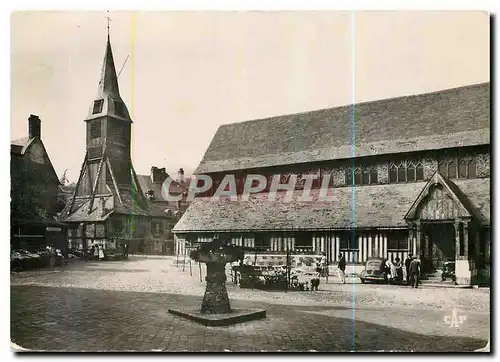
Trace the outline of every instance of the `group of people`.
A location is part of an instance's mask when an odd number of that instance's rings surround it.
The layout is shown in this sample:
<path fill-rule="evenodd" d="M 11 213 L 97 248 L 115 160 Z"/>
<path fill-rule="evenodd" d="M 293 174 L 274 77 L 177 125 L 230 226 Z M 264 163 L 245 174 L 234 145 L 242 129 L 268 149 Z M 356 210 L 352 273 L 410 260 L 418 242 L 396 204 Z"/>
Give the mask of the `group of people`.
<path fill-rule="evenodd" d="M 400 258 L 396 258 L 393 263 L 388 259 L 385 266 L 386 268 L 386 274 L 390 283 L 394 283 L 399 279 L 406 282 L 407 285 L 417 288 L 420 282 L 421 270 L 421 261 L 417 257 L 410 253 L 402 265 Z M 329 269 L 326 254 L 323 252 L 317 268 L 318 277 L 324 277 L 328 284 Z M 339 257 L 338 268 L 338 274 L 340 283 L 345 284 L 346 276 L 345 277 L 346 261 L 344 255 L 339 252 L 338 259 Z"/>
<path fill-rule="evenodd" d="M 99 244 L 95 243 L 91 246 L 91 255 L 93 255 L 94 259 L 97 260 L 103 260 L 104 258 L 104 251 L 102 245 L 97 245 Z"/>
<path fill-rule="evenodd" d="M 389 260 L 386 261 L 386 273 L 389 283 L 395 284 L 398 279 L 402 281 L 404 280 L 408 286 L 413 286 L 411 287 L 417 288 L 420 281 L 421 271 L 421 261 L 417 257 L 410 253 L 405 260 L 403 266 L 399 258 L 396 258 L 393 263 Z"/>
<path fill-rule="evenodd" d="M 324 277 L 326 281 L 328 284 L 329 269 L 327 260 L 325 252 L 322 252 L 320 261 L 319 261 L 317 269 L 318 277 Z M 345 284 L 345 276 L 346 262 L 345 258 L 342 253 L 339 253 L 338 274 L 340 282 L 340 283 Z"/>

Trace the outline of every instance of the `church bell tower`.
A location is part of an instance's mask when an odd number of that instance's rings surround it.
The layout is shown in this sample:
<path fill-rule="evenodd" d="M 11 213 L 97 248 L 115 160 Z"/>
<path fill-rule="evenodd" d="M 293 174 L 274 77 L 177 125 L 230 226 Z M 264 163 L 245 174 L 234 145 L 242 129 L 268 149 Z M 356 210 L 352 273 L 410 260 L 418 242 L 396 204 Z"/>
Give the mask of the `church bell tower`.
<path fill-rule="evenodd" d="M 96 200 L 108 196 L 114 196 L 113 204 L 120 209 L 122 213 L 132 209 L 147 214 L 147 202 L 138 182 L 131 160 L 131 129 L 132 121 L 127 108 L 120 95 L 108 28 L 108 33 L 105 53 L 96 97 L 90 105 L 86 120 L 86 153 L 85 158 L 77 185 L 75 195 L 67 212 L 70 216 L 78 206 L 75 205 L 75 199 L 88 199 L 87 211 L 90 215 L 98 203 Z"/>

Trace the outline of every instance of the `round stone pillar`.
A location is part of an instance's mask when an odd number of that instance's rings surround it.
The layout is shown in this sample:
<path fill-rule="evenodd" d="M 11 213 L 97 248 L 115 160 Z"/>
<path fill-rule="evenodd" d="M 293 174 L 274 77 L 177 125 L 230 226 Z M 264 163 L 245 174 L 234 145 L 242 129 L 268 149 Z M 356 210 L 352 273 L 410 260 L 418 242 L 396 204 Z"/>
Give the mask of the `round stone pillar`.
<path fill-rule="evenodd" d="M 215 314 L 230 313 L 231 311 L 229 300 L 226 287 L 225 262 L 206 262 L 207 270 L 205 293 L 200 312 L 203 314 Z"/>

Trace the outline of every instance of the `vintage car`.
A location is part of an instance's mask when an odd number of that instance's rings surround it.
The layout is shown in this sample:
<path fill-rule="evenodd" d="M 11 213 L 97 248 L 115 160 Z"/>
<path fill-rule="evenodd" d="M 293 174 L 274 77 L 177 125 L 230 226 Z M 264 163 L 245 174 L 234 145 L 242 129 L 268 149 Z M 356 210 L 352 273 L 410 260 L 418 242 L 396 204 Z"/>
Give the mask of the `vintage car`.
<path fill-rule="evenodd" d="M 360 277 L 362 283 L 365 283 L 366 281 L 379 282 L 387 282 L 387 275 L 385 265 L 387 260 L 383 258 L 370 258 L 366 261 L 364 270 L 361 272 Z"/>

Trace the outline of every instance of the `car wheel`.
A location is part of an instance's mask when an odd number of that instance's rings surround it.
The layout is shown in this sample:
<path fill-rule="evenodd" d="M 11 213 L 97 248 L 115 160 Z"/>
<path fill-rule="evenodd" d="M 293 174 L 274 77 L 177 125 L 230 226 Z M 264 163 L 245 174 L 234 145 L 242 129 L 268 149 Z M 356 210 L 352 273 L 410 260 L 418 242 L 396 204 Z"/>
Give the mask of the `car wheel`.
<path fill-rule="evenodd" d="M 361 283 L 364 284 L 365 284 L 365 279 L 361 278 Z"/>

